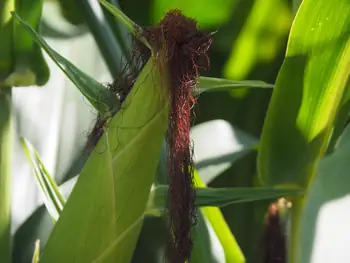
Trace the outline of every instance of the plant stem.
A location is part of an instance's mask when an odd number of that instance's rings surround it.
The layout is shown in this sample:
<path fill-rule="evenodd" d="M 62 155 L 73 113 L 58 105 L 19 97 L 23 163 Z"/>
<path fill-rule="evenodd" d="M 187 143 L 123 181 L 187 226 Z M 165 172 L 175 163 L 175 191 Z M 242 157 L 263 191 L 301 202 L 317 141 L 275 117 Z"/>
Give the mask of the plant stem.
<path fill-rule="evenodd" d="M 129 37 L 129 33 L 125 26 L 114 17 L 106 8 L 102 8 L 106 21 L 109 25 L 114 34 L 119 45 L 124 59 L 131 65 L 132 61 L 131 60 L 132 45 L 132 41 Z M 118 0 L 109 0 L 109 2 L 119 9 L 121 9 L 120 5 Z"/>
<path fill-rule="evenodd" d="M 6 263 L 11 263 L 11 246 L 10 225 L 11 221 L 10 208 L 10 182 L 11 148 L 12 139 L 11 132 L 11 95 L 12 89 L 8 87 L 4 88 L 0 88 L 0 248 L 1 262 Z"/>
<path fill-rule="evenodd" d="M 82 13 L 88 26 L 92 33 L 104 59 L 111 74 L 114 78 L 121 70 L 121 61 L 124 56 L 121 52 L 120 46 L 118 43 L 110 26 L 106 21 L 102 10 L 100 5 L 97 1 L 85 0 L 79 0 L 79 5 L 81 8 Z"/>
<path fill-rule="evenodd" d="M 301 221 L 304 208 L 305 201 L 305 197 L 304 196 L 300 196 L 295 198 L 292 203 L 293 204 L 291 216 L 291 228 L 289 240 L 288 245 L 288 263 L 299 263 L 300 255 L 300 251 L 298 250 L 300 239 L 300 233 Z"/>

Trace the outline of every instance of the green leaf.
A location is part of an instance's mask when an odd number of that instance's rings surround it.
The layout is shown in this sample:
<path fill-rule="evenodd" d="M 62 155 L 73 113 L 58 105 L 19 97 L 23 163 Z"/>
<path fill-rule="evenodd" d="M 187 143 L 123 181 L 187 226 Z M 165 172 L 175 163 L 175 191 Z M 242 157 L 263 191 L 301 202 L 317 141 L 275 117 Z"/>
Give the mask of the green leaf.
<path fill-rule="evenodd" d="M 35 242 L 35 246 L 33 255 L 32 259 L 32 263 L 37 263 L 39 262 L 40 250 L 40 240 L 38 240 Z"/>
<path fill-rule="evenodd" d="M 144 44 L 151 49 L 150 45 L 144 37 L 141 37 L 143 29 L 138 25 L 135 23 L 128 17 L 119 9 L 110 3 L 105 0 L 99 0 L 100 3 L 110 12 L 126 27 L 126 29 L 136 37 Z"/>
<path fill-rule="evenodd" d="M 24 263 L 28 262 L 33 256 L 33 244 L 35 244 L 37 240 L 40 240 L 40 244 L 41 250 L 45 247 L 48 239 L 51 233 L 54 226 L 52 219 L 47 210 L 45 205 L 40 205 L 19 227 L 16 231 L 13 237 L 12 248 L 12 257 L 13 262 Z M 58 189 L 64 198 L 68 198 L 71 191 L 77 178 L 76 177 L 71 179 L 60 185 Z"/>
<path fill-rule="evenodd" d="M 314 0 L 304 0 L 297 13 L 290 33 L 286 57 L 278 76 L 263 129 L 258 160 L 259 175 L 264 183 L 270 185 L 285 185 L 304 186 L 311 185 L 319 162 L 326 152 L 332 133 L 333 126 L 347 86 L 350 72 L 350 6 L 347 0 L 324 1 Z M 306 210 L 304 197 L 294 199 L 293 204 L 289 250 L 289 263 L 299 263 L 301 232 L 300 228 L 302 212 Z"/>
<path fill-rule="evenodd" d="M 205 218 L 211 226 L 216 234 L 222 247 L 224 251 L 225 257 L 225 263 L 243 263 L 246 261 L 242 251 L 231 231 L 220 209 L 216 207 L 201 207 L 200 210 Z M 207 187 L 206 186 L 201 179 L 197 172 L 195 170 L 194 179 L 196 185 L 202 187 Z"/>
<path fill-rule="evenodd" d="M 113 77 L 121 74 L 123 70 L 121 61 L 125 61 L 125 58 L 128 58 L 128 54 L 126 53 L 125 44 L 124 45 L 125 40 L 120 37 L 117 40 L 116 35 L 120 35 L 119 30 L 112 31 L 112 27 L 108 22 L 107 17 L 101 15 L 102 7 L 96 6 L 96 2 L 92 1 L 81 0 L 77 1 L 73 1 L 59 0 L 62 7 L 66 5 L 77 5 L 80 7 L 73 9 L 73 13 L 74 12 L 79 14 L 85 21 L 99 48 L 99 49 L 110 72 Z"/>
<path fill-rule="evenodd" d="M 5 89 L 0 89 L 0 254 L 1 262 L 7 263 L 11 263 L 11 236 L 10 232 L 11 228 L 11 210 L 10 205 L 11 187 L 10 183 L 11 179 L 11 173 L 10 169 L 11 165 L 12 139 L 11 105 L 11 100 L 12 88 L 7 88 Z"/>
<path fill-rule="evenodd" d="M 56 222 L 60 215 L 62 211 L 65 204 L 65 200 L 59 191 L 57 186 L 55 182 L 47 171 L 38 154 L 31 144 L 23 137 L 20 140 L 25 153 L 32 167 L 41 191 L 43 192 L 44 196 L 45 204 L 53 221 Z"/>
<path fill-rule="evenodd" d="M 43 38 L 42 38 L 25 22 L 19 17 L 16 13 L 12 12 L 12 15 L 15 20 L 21 24 L 21 25 L 31 36 L 46 52 L 56 64 L 76 86 L 81 92 L 95 108 L 97 110 L 105 117 L 108 117 L 119 108 L 119 102 L 116 96 L 115 96 L 107 89 L 101 84 L 80 70 L 50 47 Z"/>
<path fill-rule="evenodd" d="M 224 251 L 225 257 L 227 263 L 238 263 L 245 262 L 244 257 L 236 241 L 219 208 L 215 207 L 201 207 L 198 212 L 198 225 L 193 230 L 194 234 L 194 245 L 190 260 L 189 262 L 217 262 L 216 255 L 214 255 L 213 251 L 208 248 L 211 244 L 211 236 L 208 232 L 210 227 L 213 229 Z M 157 177 L 155 184 L 156 186 L 166 183 L 167 172 L 166 167 L 166 150 L 165 143 L 163 149 L 158 168 Z M 160 216 L 164 214 L 165 210 L 149 209 L 145 214 L 151 214 L 156 216 Z M 202 187 L 206 187 L 197 173 L 196 171 L 194 175 L 195 185 Z M 148 203 L 151 207 L 153 201 L 155 188 L 151 193 L 151 196 Z M 194 145 L 198 145 L 197 140 Z"/>
<path fill-rule="evenodd" d="M 133 253 L 138 237 L 147 201 L 157 166 L 163 140 L 167 127 L 168 103 L 161 95 L 164 85 L 160 85 L 162 80 L 159 71 L 155 70 L 151 59 L 145 66 L 139 75 L 130 93 L 124 102 L 124 106 L 112 119 L 105 129 L 105 133 L 90 156 L 80 175 L 76 184 L 55 226 L 41 257 L 40 263 L 59 263 L 114 262 L 129 262 Z"/>
<path fill-rule="evenodd" d="M 253 188 L 249 187 L 245 188 L 206 188 L 200 187 L 196 189 L 197 196 L 195 203 L 196 206 L 213 207 L 222 207 L 237 203 L 249 202 L 270 199 L 285 196 L 298 196 L 303 194 L 303 190 L 296 188 L 284 188 L 280 189 L 274 188 Z M 166 203 L 166 199 L 168 191 L 168 186 L 163 185 L 159 185 L 152 190 L 150 197 L 148 201 L 146 214 L 161 214 L 165 211 Z"/>
<path fill-rule="evenodd" d="M 320 162 L 314 181 L 307 191 L 305 199 L 305 207 L 302 212 L 300 229 L 294 230 L 300 232 L 300 238 L 296 244 L 295 252 L 296 254 L 295 262 L 304 263 L 315 262 L 325 262 L 325 259 L 320 260 L 320 256 L 324 256 L 328 254 L 328 258 L 333 262 L 344 262 L 348 261 L 347 246 L 339 246 L 340 240 L 348 240 L 348 227 L 342 224 L 346 221 L 349 215 L 348 210 L 350 187 L 349 167 L 350 151 L 350 126 L 347 126 L 333 154 L 323 158 Z M 322 250 L 326 247 L 335 253 L 329 254 L 329 250 L 323 252 Z M 336 240 L 334 246 L 330 243 Z M 327 238 L 323 238 L 326 232 Z"/>
<path fill-rule="evenodd" d="M 336 143 L 343 132 L 346 124 L 349 118 L 350 110 L 350 85 L 348 85 L 348 86 L 343 97 L 343 100 L 341 104 L 334 124 L 334 128 L 332 134 L 327 150 L 327 154 L 333 152 Z"/>
<path fill-rule="evenodd" d="M 25 263 L 30 262 L 33 256 L 33 245 L 35 244 L 36 240 L 40 239 L 41 248 L 44 248 L 49 237 L 52 231 L 53 226 L 53 222 L 51 216 L 49 215 L 45 206 L 42 205 L 36 209 L 18 228 L 13 236 L 12 249 L 12 262 Z"/>
<path fill-rule="evenodd" d="M 198 22 L 201 28 L 213 28 L 219 25 L 227 23 L 230 19 L 236 5 L 239 1 L 232 0 L 228 1 L 195 0 L 189 1 L 163 0 L 156 0 L 151 2 L 153 6 L 152 15 L 153 20 L 152 22 L 156 23 L 164 17 L 165 13 L 174 8 L 181 10 L 187 17 L 195 18 Z"/>
<path fill-rule="evenodd" d="M 285 39 L 288 33 L 292 20 L 292 15 L 287 1 L 273 0 L 255 0 L 242 6 L 243 10 L 251 5 L 248 15 L 245 19 L 243 27 L 235 30 L 240 30 L 239 34 L 233 43 L 231 53 L 225 64 L 224 71 L 224 77 L 231 79 L 244 79 L 255 70 L 258 65 L 265 65 L 272 62 L 277 57 L 279 52 L 284 52 L 285 46 Z M 244 22 L 235 17 L 235 24 Z M 237 11 L 237 16 L 241 15 Z M 258 74 L 262 74 L 260 69 Z"/>
<path fill-rule="evenodd" d="M 294 185 L 305 186 L 313 176 L 318 161 L 325 153 L 331 134 L 334 121 L 348 81 L 350 70 L 350 19 L 350 7 L 347 0 L 324 1 L 314 0 L 304 0 L 297 14 L 291 30 L 287 50 L 286 57 L 278 76 L 270 103 L 262 134 L 258 162 L 258 168 L 262 181 L 269 185 Z"/>
<path fill-rule="evenodd" d="M 255 80 L 251 80 L 235 81 L 226 79 L 218 78 L 204 77 L 200 77 L 200 82 L 199 84 L 201 93 L 208 91 L 225 91 L 237 89 L 248 88 L 273 88 L 274 85 L 266 83 L 266 82 Z M 193 91 L 196 92 L 196 90 Z"/>
<path fill-rule="evenodd" d="M 193 227 L 192 231 L 193 239 L 193 247 L 189 261 L 189 263 L 214 263 L 218 261 L 217 257 L 219 256 L 218 249 L 213 247 L 215 243 L 216 233 L 213 237 L 213 235 L 210 231 L 211 226 L 210 226 L 201 210 L 197 211 L 197 224 Z"/>

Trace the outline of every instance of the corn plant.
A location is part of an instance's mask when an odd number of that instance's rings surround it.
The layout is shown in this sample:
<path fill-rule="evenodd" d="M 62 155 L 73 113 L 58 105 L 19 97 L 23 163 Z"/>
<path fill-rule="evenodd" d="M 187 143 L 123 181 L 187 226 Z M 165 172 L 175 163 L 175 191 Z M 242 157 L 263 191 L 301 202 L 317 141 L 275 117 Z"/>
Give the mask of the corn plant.
<path fill-rule="evenodd" d="M 24 43 L 38 51 L 39 45 L 73 83 L 98 113 L 98 120 L 90 137 L 93 141 L 87 149 L 88 158 L 71 193 L 65 199 L 34 148 L 25 138 L 21 138 L 23 148 L 31 164 L 54 226 L 47 242 L 33 245 L 33 262 L 130 262 L 134 256 L 142 228 L 147 218 L 160 218 L 166 227 L 162 258 L 170 262 L 214 262 L 208 247 L 209 234 L 205 226 L 211 227 L 223 249 L 224 262 L 250 262 L 253 257 L 244 253 L 219 209 L 231 205 L 285 197 L 269 206 L 265 218 L 265 228 L 258 260 L 265 263 L 276 262 L 324 262 L 314 254 L 316 223 L 320 216 L 319 210 L 328 202 L 350 192 L 347 183 L 347 162 L 349 155 L 349 129 L 346 125 L 349 112 L 350 38 L 350 6 L 345 0 L 329 1 L 305 0 L 294 5 L 295 15 L 290 30 L 286 53 L 274 85 L 261 81 L 233 81 L 228 79 L 199 76 L 201 68 L 209 66 L 211 45 L 215 38 L 214 32 L 200 31 L 194 19 L 189 19 L 178 10 L 172 9 L 153 27 L 138 25 L 112 4 L 104 0 L 100 0 L 101 7 L 127 29 L 136 41 L 131 57 L 123 48 L 128 65 L 118 76 L 114 82 L 106 86 L 83 72 L 49 46 L 40 35 L 37 20 L 34 24 L 19 1 L 9 16 L 9 9 L 3 8 L 7 18 L 13 24 L 10 30 L 4 22 L 1 32 L 9 32 L 4 41 L 4 56 L 14 53 L 18 65 L 9 67 L 3 79 L 4 87 L 0 86 L 0 96 L 5 97 L 0 104 L 5 110 L 0 113 L 0 250 L 3 262 L 11 262 L 9 196 L 9 152 L 11 148 L 9 137 L 11 133 L 9 97 L 11 86 L 36 84 L 41 85 L 48 79 L 36 77 L 36 71 L 29 65 L 37 65 L 29 50 L 21 50 Z M 244 156 L 253 151 L 257 154 L 257 176 L 254 184 L 249 187 L 207 187 L 200 175 L 200 165 L 193 162 L 193 149 L 190 140 L 190 110 L 198 101 L 198 96 L 222 91 L 236 93 L 257 89 L 266 92 L 273 89 L 263 126 L 260 141 L 252 140 L 251 145 L 240 152 L 240 156 L 227 156 L 230 160 Z M 105 51 L 104 56 L 109 57 L 110 69 L 118 65 L 110 59 L 112 55 Z M 222 163 L 226 160 L 211 160 L 209 164 Z M 101 43 L 107 40 L 96 36 Z M 40 19 L 40 12 L 36 12 L 36 18 Z M 9 45 L 10 40 L 16 44 Z"/>

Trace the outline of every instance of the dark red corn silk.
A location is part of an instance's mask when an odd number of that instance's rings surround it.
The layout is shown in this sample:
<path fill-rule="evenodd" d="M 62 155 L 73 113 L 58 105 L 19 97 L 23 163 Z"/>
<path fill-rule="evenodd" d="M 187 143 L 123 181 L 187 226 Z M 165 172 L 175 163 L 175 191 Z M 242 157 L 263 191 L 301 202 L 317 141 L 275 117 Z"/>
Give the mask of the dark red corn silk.
<path fill-rule="evenodd" d="M 281 226 L 279 213 L 278 206 L 278 202 L 273 202 L 269 207 L 265 217 L 265 227 L 262 238 L 261 242 L 262 258 L 261 263 L 283 263 L 287 262 L 286 259 L 286 237 L 284 232 L 284 228 Z"/>
<path fill-rule="evenodd" d="M 191 228 L 196 222 L 195 199 L 195 189 L 193 181 L 193 153 L 190 139 L 191 109 L 196 102 L 196 97 L 193 96 L 193 89 L 198 87 L 199 67 L 206 69 L 209 67 L 209 60 L 206 54 L 212 42 L 212 38 L 210 32 L 202 32 L 198 31 L 196 21 L 185 17 L 179 10 L 171 10 L 166 14 L 164 18 L 157 27 L 150 29 L 145 29 L 145 36 L 155 51 L 159 51 L 156 57 L 159 63 L 160 67 L 165 63 L 170 82 L 170 107 L 168 129 L 168 180 L 169 186 L 168 203 L 169 225 L 169 243 L 167 249 L 167 256 L 169 261 L 173 263 L 181 263 L 185 262 L 189 259 L 193 245 L 191 233 Z M 199 61 L 205 61 L 205 65 L 199 65 Z"/>

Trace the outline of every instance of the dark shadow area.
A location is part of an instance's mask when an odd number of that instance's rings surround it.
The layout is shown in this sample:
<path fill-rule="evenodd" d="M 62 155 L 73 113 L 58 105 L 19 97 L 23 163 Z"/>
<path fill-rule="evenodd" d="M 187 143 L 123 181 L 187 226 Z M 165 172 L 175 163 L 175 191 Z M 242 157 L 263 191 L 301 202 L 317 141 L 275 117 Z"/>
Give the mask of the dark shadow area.
<path fill-rule="evenodd" d="M 13 239 L 13 244 L 12 263 L 31 263 L 31 259 L 33 255 L 35 242 L 38 238 L 40 241 L 40 250 L 42 251 L 50 235 L 53 228 L 53 223 L 44 205 L 42 205 L 34 211 L 28 219 L 20 226 L 15 235 Z"/>

